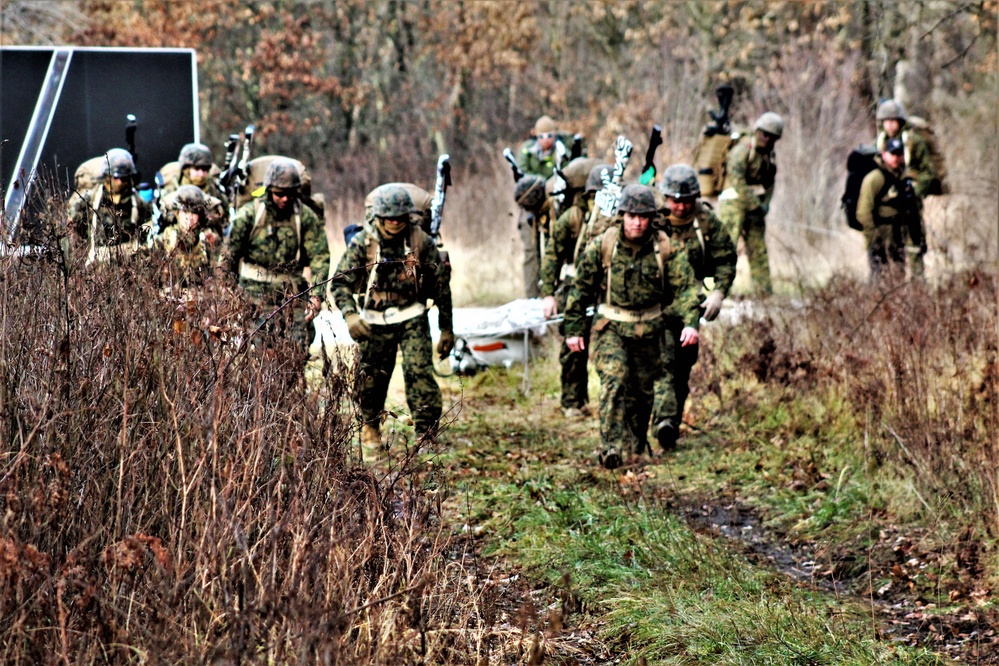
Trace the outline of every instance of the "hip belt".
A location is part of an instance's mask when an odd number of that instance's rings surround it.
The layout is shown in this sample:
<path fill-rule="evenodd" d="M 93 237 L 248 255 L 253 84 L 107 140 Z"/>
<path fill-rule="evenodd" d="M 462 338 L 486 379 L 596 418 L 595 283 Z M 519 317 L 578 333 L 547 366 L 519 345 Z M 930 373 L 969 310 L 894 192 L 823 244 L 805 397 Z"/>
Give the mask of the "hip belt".
<path fill-rule="evenodd" d="M 271 271 L 260 266 L 244 261 L 240 261 L 239 273 L 241 278 L 265 283 L 276 284 L 283 284 L 295 281 L 295 277 L 290 274 Z"/>
<path fill-rule="evenodd" d="M 415 318 L 422 315 L 426 312 L 426 306 L 422 303 L 418 302 L 403 308 L 391 307 L 382 311 L 362 310 L 361 315 L 362 319 L 372 325 L 390 325 L 404 322 Z"/>
<path fill-rule="evenodd" d="M 631 310 L 605 304 L 600 304 L 597 309 L 597 315 L 612 321 L 627 323 L 637 323 L 654 320 L 662 316 L 662 307 L 658 305 L 642 310 Z"/>

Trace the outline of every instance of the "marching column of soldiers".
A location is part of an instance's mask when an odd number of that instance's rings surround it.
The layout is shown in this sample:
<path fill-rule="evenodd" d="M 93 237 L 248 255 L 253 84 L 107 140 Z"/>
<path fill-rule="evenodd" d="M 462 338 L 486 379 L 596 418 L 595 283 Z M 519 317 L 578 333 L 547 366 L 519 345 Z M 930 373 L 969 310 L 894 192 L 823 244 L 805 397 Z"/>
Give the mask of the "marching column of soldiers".
<path fill-rule="evenodd" d="M 773 111 L 762 114 L 747 133 L 730 133 L 724 90 L 719 91 L 722 110 L 704 133 L 716 149 L 694 153 L 698 169 L 686 164 L 670 164 L 656 181 L 652 140 L 640 183 L 623 183 L 632 145 L 622 136 L 615 145 L 613 163 L 588 157 L 580 135 L 563 134 L 548 115 L 536 120 L 533 138 L 505 156 L 513 167 L 526 296 L 540 299 L 545 319 L 560 324 L 561 410 L 568 421 L 589 416 L 588 365 L 591 357 L 599 379 L 600 464 L 613 470 L 630 456 L 652 454 L 649 433 L 664 454 L 676 448 L 700 342 L 699 324 L 716 319 L 735 282 L 738 240 L 745 246 L 754 293 L 772 293 L 765 230 L 776 179 L 775 145 L 783 135 L 784 120 Z M 375 188 L 365 200 L 365 220 L 346 229 L 347 249 L 331 275 L 322 195 L 312 195 L 309 172 L 299 161 L 275 155 L 248 161 L 250 126 L 240 160 L 236 135 L 230 136 L 224 169 L 216 166 L 210 147 L 195 143 L 182 146 L 177 162 L 165 166 L 154 198 L 141 196 L 134 186 L 135 164 L 128 150 L 116 149 L 81 166 L 69 211 L 70 227 L 86 249 L 86 265 L 95 267 L 149 247 L 164 254 L 166 282 L 195 289 L 218 266 L 245 292 L 262 338 L 288 337 L 305 356 L 310 340 L 309 325 L 322 309 L 327 286 L 359 351 L 356 388 L 362 458 L 372 462 L 387 453 L 381 433 L 389 382 L 400 350 L 406 398 L 418 439 L 437 436 L 443 397 L 434 375 L 434 351 L 442 361 L 455 348 L 448 255 L 440 247 L 438 231 L 449 176 L 447 156 L 441 156 L 434 194 L 411 183 L 389 183 Z M 855 215 L 867 245 L 873 280 L 888 267 L 910 264 L 913 276 L 922 279 L 926 245 L 920 203 L 938 182 L 925 140 L 907 128 L 905 110 L 892 99 L 878 107 L 877 154 L 859 186 Z M 434 350 L 427 313 L 431 305 L 438 307 L 439 340 Z M 718 163 L 705 166 L 697 160 L 709 151 Z M 273 317 L 274 312 L 291 303 L 288 317 Z M 717 193 L 717 215 L 710 200 Z"/>

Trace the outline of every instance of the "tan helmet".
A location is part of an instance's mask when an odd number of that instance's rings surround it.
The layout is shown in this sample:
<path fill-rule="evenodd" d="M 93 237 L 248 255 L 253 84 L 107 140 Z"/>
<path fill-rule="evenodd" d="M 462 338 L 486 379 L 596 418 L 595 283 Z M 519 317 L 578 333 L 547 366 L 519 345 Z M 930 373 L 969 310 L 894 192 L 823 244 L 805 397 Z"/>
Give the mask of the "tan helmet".
<path fill-rule="evenodd" d="M 754 126 L 754 130 L 760 130 L 773 135 L 779 139 L 782 135 L 784 127 L 784 122 L 781 116 L 773 112 L 766 112 L 758 118 Z"/>
<path fill-rule="evenodd" d="M 885 99 L 879 106 L 876 113 L 876 120 L 880 122 L 887 119 L 896 119 L 902 122 L 906 121 L 906 114 L 903 105 L 899 102 L 893 99 Z"/>
<path fill-rule="evenodd" d="M 547 115 L 543 115 L 538 118 L 534 126 L 534 134 L 537 135 L 556 132 L 557 128 L 555 121 Z"/>

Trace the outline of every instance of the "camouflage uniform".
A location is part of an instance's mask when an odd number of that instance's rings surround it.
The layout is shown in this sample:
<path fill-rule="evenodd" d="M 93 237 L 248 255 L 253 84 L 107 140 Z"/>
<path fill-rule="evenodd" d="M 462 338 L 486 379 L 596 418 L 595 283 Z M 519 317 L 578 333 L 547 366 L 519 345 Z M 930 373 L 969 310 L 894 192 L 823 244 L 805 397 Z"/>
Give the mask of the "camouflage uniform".
<path fill-rule="evenodd" d="M 879 106 L 876 118 L 880 121 L 891 118 L 897 119 L 900 124 L 899 136 L 904 146 L 905 170 L 901 177 L 911 179 L 912 187 L 918 199 L 918 209 L 907 214 L 908 221 L 902 228 L 904 250 L 910 258 L 913 276 L 922 279 L 925 273 L 924 259 L 927 249 L 925 227 L 922 215 L 922 201 L 928 194 L 937 176 L 934 168 L 929 146 L 923 137 L 916 131 L 909 128 L 905 112 L 901 105 L 893 100 L 887 100 Z M 879 153 L 884 150 L 887 141 L 890 138 L 882 128 L 875 143 Z"/>
<path fill-rule="evenodd" d="M 296 201 L 282 212 L 272 200 L 271 187 L 295 189 L 300 181 L 297 171 L 289 160 L 281 159 L 270 163 L 266 180 L 268 190 L 263 196 L 246 204 L 237 211 L 226 244 L 223 264 L 230 274 L 238 277 L 239 284 L 259 307 L 259 321 L 263 321 L 271 309 L 280 305 L 293 295 L 304 291 L 309 286 L 301 271 L 310 266 L 313 284 L 325 281 L 329 271 L 329 249 L 323 221 L 309 208 Z M 304 321 L 304 301 L 300 301 L 293 309 L 294 324 L 276 317 L 268 325 L 270 333 L 288 332 L 307 349 L 309 337 Z"/>
<path fill-rule="evenodd" d="M 776 172 L 775 155 L 772 149 L 764 153 L 757 149 L 755 133 L 742 137 L 730 151 L 727 159 L 724 189 L 719 196 L 719 216 L 733 241 L 743 238 L 750 267 L 750 272 L 756 289 L 765 294 L 772 293 L 768 253 L 765 240 L 766 218 L 773 195 Z"/>
<path fill-rule="evenodd" d="M 162 216 L 159 227 L 165 228 L 175 224 L 176 220 L 173 195 L 181 186 L 190 185 L 198 187 L 208 196 L 215 200 L 208 203 L 206 225 L 221 235 L 228 222 L 229 202 L 225 193 L 219 186 L 215 178 L 208 176 L 204 184 L 195 183 L 191 180 L 190 167 L 195 165 L 208 166 L 208 174 L 213 170 L 213 157 L 209 148 L 203 144 L 193 143 L 183 147 L 178 158 L 180 173 L 169 179 L 162 188 Z"/>
<path fill-rule="evenodd" d="M 122 149 L 112 149 L 105 157 L 105 182 L 82 194 L 76 193 L 71 199 L 68 210 L 71 228 L 89 244 L 87 264 L 104 263 L 114 256 L 124 256 L 136 253 L 151 219 L 151 209 L 132 188 L 131 181 L 135 174 L 134 162 L 128 152 Z M 119 196 L 112 193 L 112 178 L 126 181 L 125 190 Z"/>
<path fill-rule="evenodd" d="M 410 222 L 406 230 L 390 237 L 380 228 L 376 208 L 376 220 L 353 237 L 338 265 L 331 285 L 333 301 L 346 319 L 358 314 L 371 324 L 367 339 L 360 340 L 360 365 L 359 407 L 364 424 L 378 425 L 381 420 L 389 383 L 395 364 L 397 351 L 401 349 L 407 401 L 417 433 L 426 433 L 435 428 L 442 411 L 441 392 L 433 373 L 433 354 L 431 337 L 425 309 L 428 299 L 437 306 L 439 326 L 442 332 L 453 330 L 451 294 L 445 265 L 432 238 Z M 382 193 L 390 205 L 397 197 L 399 206 L 412 206 L 412 201 L 404 189 L 397 187 Z M 399 316 L 409 317 L 392 323 L 392 319 Z M 417 313 L 412 317 L 403 313 L 408 310 Z M 360 298 L 360 309 L 354 295 Z"/>
<path fill-rule="evenodd" d="M 870 264 L 872 280 L 876 280 L 889 262 L 904 268 L 906 258 L 905 253 L 906 230 L 919 215 L 919 202 L 912 187 L 907 188 L 902 173 L 894 172 L 886 167 L 880 155 L 874 157 L 877 167 L 866 175 L 862 183 L 855 215 L 862 226 Z"/>
<path fill-rule="evenodd" d="M 541 297 L 554 296 L 560 312 L 564 312 L 569 291 L 572 287 L 574 270 L 574 256 L 580 235 L 593 206 L 593 192 L 588 192 L 577 197 L 573 204 L 559 218 L 553 226 L 551 236 L 547 244 L 541 267 L 541 286 L 540 293 Z M 574 352 L 568 349 L 563 340 L 559 355 L 561 370 L 561 405 L 563 409 L 581 409 L 586 407 L 588 400 L 588 377 L 587 370 L 588 352 Z M 559 332 L 565 336 L 565 322 L 559 325 Z M 587 325 L 582 337 L 589 339 L 589 326 Z"/>
<path fill-rule="evenodd" d="M 549 200 L 545 196 L 545 183 L 542 178 L 532 175 L 526 175 L 517 182 L 515 190 L 515 198 L 520 209 L 518 221 L 518 230 L 523 246 L 523 272 L 526 298 L 536 298 L 540 295 L 539 282 L 540 273 L 539 268 L 543 237 L 547 235 L 551 213 Z"/>
<path fill-rule="evenodd" d="M 218 200 L 206 196 L 196 185 L 185 185 L 171 195 L 174 213 L 182 209 L 199 215 L 199 226 L 186 230 L 179 224 L 168 227 L 154 238 L 154 246 L 164 252 L 171 261 L 172 268 L 177 271 L 180 283 L 185 286 L 202 281 L 204 276 L 218 261 L 222 244 L 222 236 L 206 224 L 207 212 L 218 204 Z"/>
<path fill-rule="evenodd" d="M 601 382 L 599 416 L 601 436 L 605 452 L 643 451 L 647 446 L 647 430 L 653 407 L 655 381 L 662 372 L 661 358 L 665 327 L 665 317 L 654 313 L 670 307 L 689 326 L 697 328 L 699 317 L 694 273 L 684 252 L 662 257 L 658 232 L 651 228 L 645 239 L 636 243 L 626 241 L 619 222 L 588 245 L 576 263 L 576 276 L 566 305 L 565 328 L 567 337 L 582 337 L 587 328 L 586 308 L 592 305 L 600 305 L 593 324 L 594 337 L 592 350 L 595 364 Z M 605 268 L 604 243 L 613 247 L 609 260 L 609 270 Z M 630 314 L 636 321 L 622 321 Z M 663 262 L 665 277 L 660 269 L 659 259 Z"/>
<path fill-rule="evenodd" d="M 665 230 L 670 236 L 675 252 L 685 253 L 699 283 L 709 276 L 714 279 L 714 289 L 725 295 L 729 293 L 735 278 L 737 256 L 735 246 L 719 219 L 705 201 L 697 200 L 694 215 L 686 220 L 678 220 L 671 215 L 666 218 Z M 671 307 L 666 316 L 666 335 L 663 364 L 671 370 L 656 381 L 654 417 L 652 422 L 658 423 L 666 419 L 678 427 L 681 422 L 685 403 L 689 393 L 689 379 L 692 368 L 698 360 L 699 345 L 680 346 L 680 335 L 685 323 L 681 315 Z"/>

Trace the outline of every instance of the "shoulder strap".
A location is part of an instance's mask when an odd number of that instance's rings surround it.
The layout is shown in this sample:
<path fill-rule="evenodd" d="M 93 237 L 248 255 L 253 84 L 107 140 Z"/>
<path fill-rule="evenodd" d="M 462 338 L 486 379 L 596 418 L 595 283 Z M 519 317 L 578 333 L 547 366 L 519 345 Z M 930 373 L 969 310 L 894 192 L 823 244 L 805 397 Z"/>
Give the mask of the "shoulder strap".
<path fill-rule="evenodd" d="M 606 283 L 606 291 L 605 300 L 608 305 L 611 305 L 611 267 L 613 258 L 616 253 L 619 226 L 613 225 L 605 231 L 601 238 L 601 250 L 602 264 L 604 268 Z"/>
<path fill-rule="evenodd" d="M 672 253 L 672 244 L 669 236 L 664 230 L 657 230 L 657 240 L 655 248 L 656 254 L 656 258 L 663 286 L 665 287 L 667 281 L 666 276 L 665 264 Z M 696 217 L 694 223 L 696 226 Z"/>

